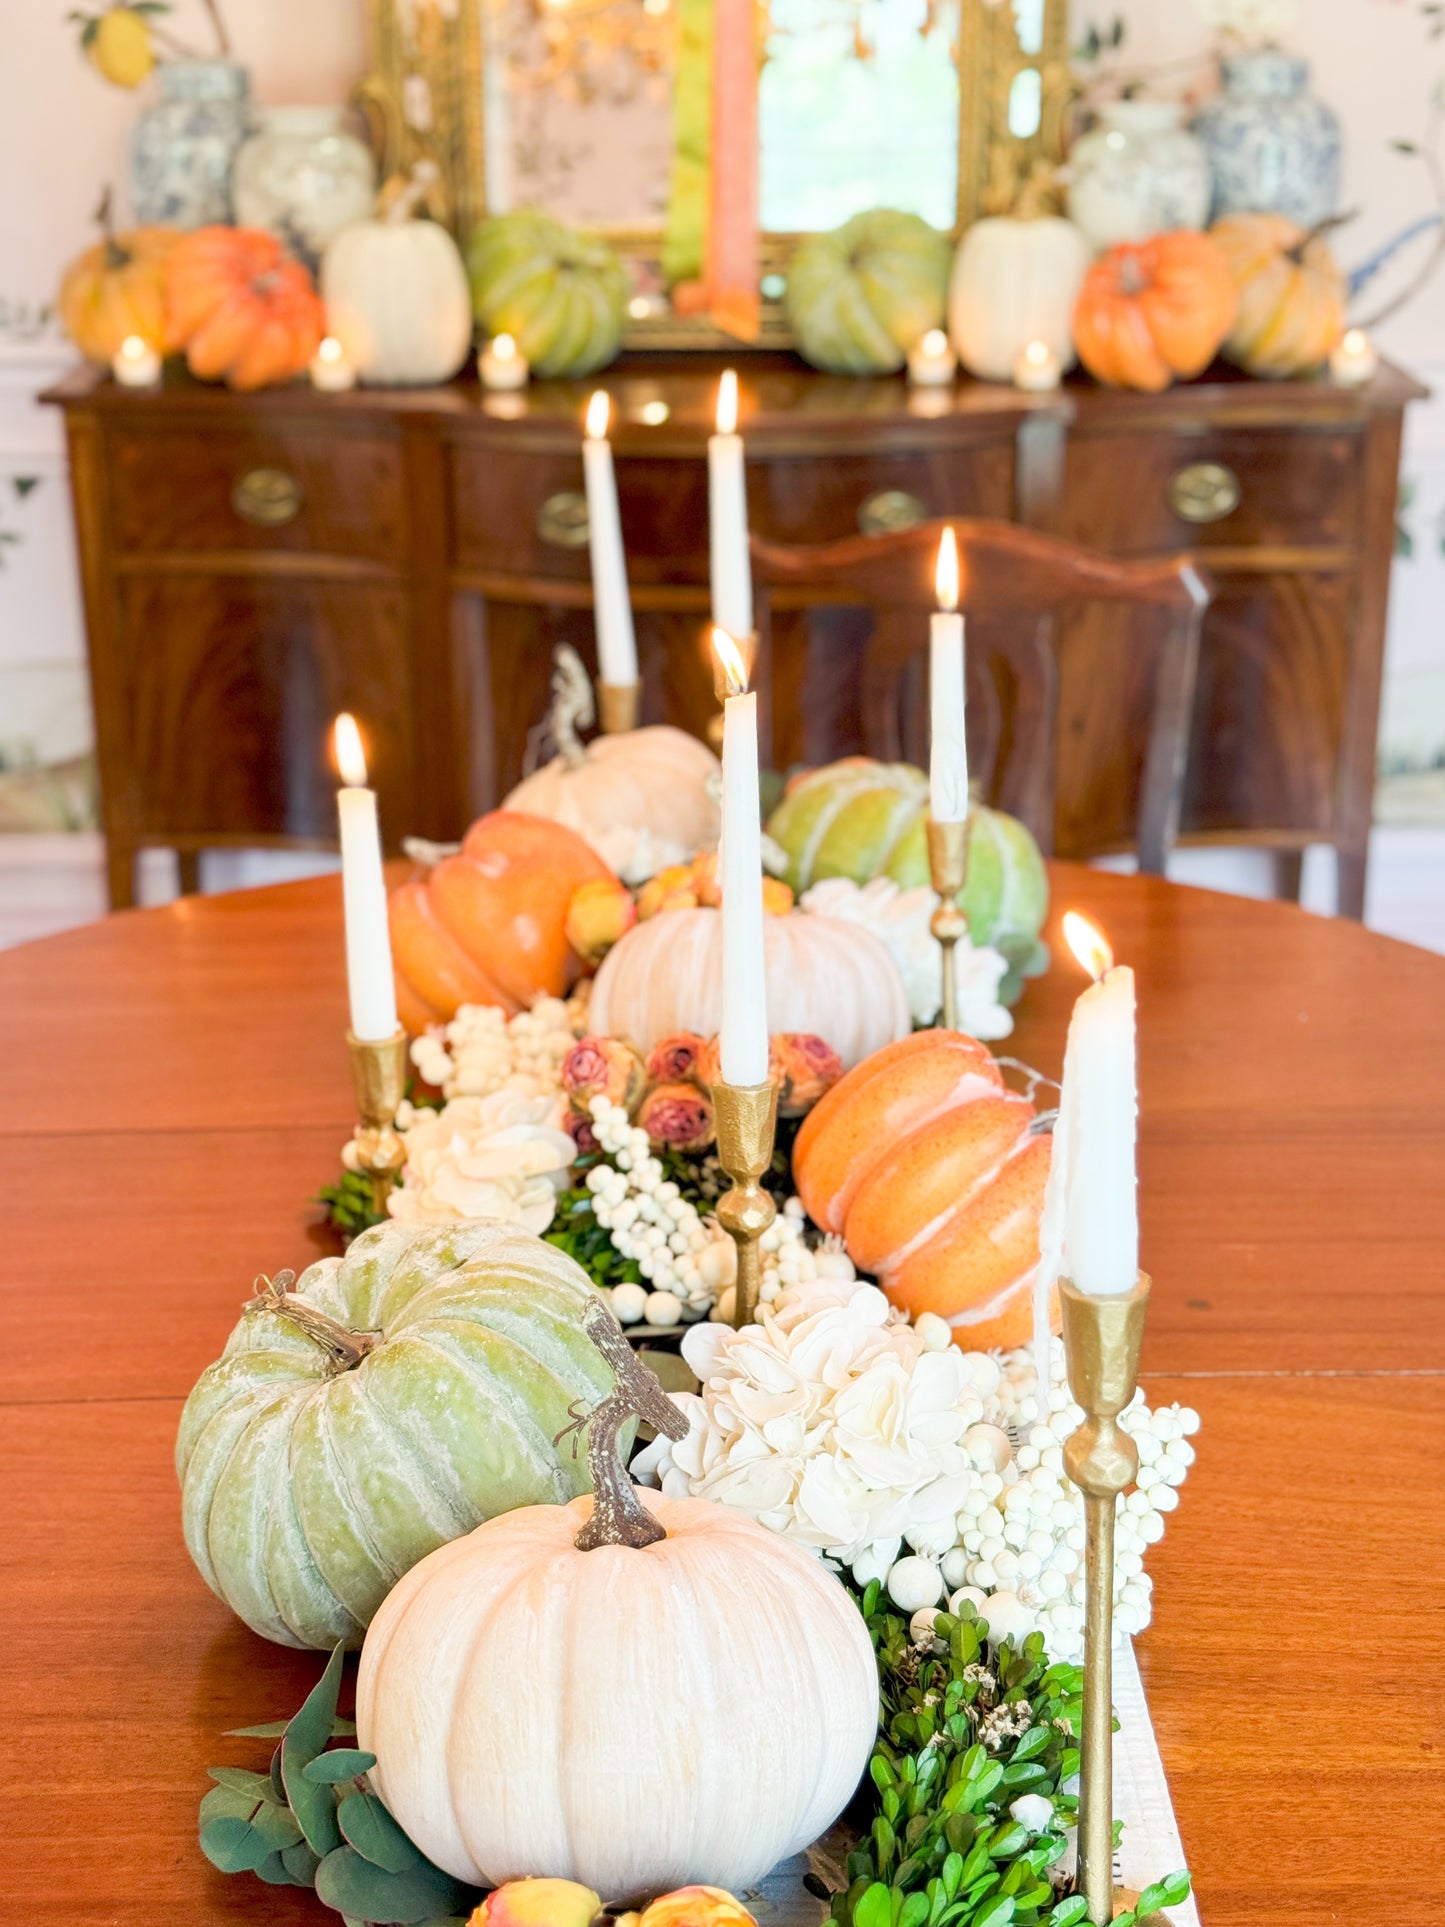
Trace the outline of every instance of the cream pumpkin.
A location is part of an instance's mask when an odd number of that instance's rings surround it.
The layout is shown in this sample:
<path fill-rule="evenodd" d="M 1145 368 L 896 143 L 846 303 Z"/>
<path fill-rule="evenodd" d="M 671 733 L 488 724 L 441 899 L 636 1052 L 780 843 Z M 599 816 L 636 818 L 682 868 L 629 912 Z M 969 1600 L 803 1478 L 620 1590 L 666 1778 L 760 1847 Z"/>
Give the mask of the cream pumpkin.
<path fill-rule="evenodd" d="M 430 385 L 447 381 L 460 369 L 470 349 L 473 325 L 470 286 L 460 252 L 450 234 L 435 222 L 414 217 L 414 208 L 429 184 L 424 175 L 394 199 L 388 211 L 378 220 L 357 222 L 343 229 L 328 245 L 322 262 L 321 289 L 330 328 L 348 349 L 363 383 L 396 385 Z"/>
<path fill-rule="evenodd" d="M 1031 1289 L 1039 1257 L 1038 1228 L 1052 1140 L 1033 1133 L 1034 1107 L 1006 1089 L 997 1065 L 983 1045 L 960 1033 L 929 1029 L 908 1037 L 856 1067 L 825 1094 L 805 1120 L 794 1146 L 793 1169 L 799 1195 L 813 1220 L 826 1232 L 840 1234 L 858 1269 L 876 1276 L 891 1299 L 914 1317 L 929 1311 L 949 1320 L 957 1342 L 970 1350 L 1023 1344 L 1032 1329 Z"/>
<path fill-rule="evenodd" d="M 975 222 L 964 236 L 953 268 L 949 298 L 949 325 L 954 346 L 968 371 L 987 380 L 1010 381 L 1020 352 L 1032 341 L 1044 341 L 1066 370 L 1075 360 L 1072 326 L 1073 308 L 1091 259 L 1089 245 L 1078 228 L 1061 217 L 1047 216 L 1032 219 L 993 217 Z"/>
<path fill-rule="evenodd" d="M 1286 378 L 1310 373 L 1326 360 L 1345 332 L 1348 282 L 1321 233 L 1302 229 L 1282 215 L 1261 213 L 1229 216 L 1214 224 L 1210 235 L 1223 252 L 1238 289 L 1238 310 L 1224 349 L 1226 358 L 1258 377 Z"/>
<path fill-rule="evenodd" d="M 911 1031 L 911 1013 L 904 983 L 884 944 L 866 929 L 827 917 L 791 913 L 764 917 L 768 1030 L 816 1035 L 832 1046 L 846 1068 Z M 594 983 L 588 1018 L 595 1033 L 629 1038 L 644 1053 L 662 1038 L 683 1030 L 711 1037 L 720 1030 L 722 1003 L 722 939 L 720 910 L 703 907 L 663 911 L 629 931 L 609 952 Z"/>
<path fill-rule="evenodd" d="M 709 782 L 720 774 L 714 753 L 696 737 L 666 724 L 595 738 L 585 749 L 558 756 L 523 781 L 507 798 L 503 807 L 554 820 L 581 836 L 627 884 L 638 885 L 671 865 L 685 863 L 717 844 L 719 806 Z"/>
<path fill-rule="evenodd" d="M 353 1645 L 397 1577 L 433 1549 L 507 1508 L 569 1498 L 587 1486 L 586 1467 L 552 1442 L 575 1400 L 606 1389 L 607 1371 L 579 1325 L 592 1294 L 581 1268 L 550 1244 L 510 1226 L 474 1221 L 440 1230 L 386 1225 L 361 1234 L 343 1259 L 327 1258 L 310 1267 L 292 1292 L 271 1287 L 246 1309 L 221 1358 L 202 1375 L 184 1408 L 177 1445 L 185 1540 L 204 1579 L 254 1630 L 283 1645 L 327 1647 L 342 1639 Z"/>
<path fill-rule="evenodd" d="M 586 1321 L 619 1369 L 618 1389 L 593 1413 L 589 1452 L 597 1498 L 512 1512 L 433 1555 L 402 1579 L 376 1616 L 362 1652 L 357 1691 L 358 1744 L 376 1756 L 373 1787 L 421 1851 L 456 1878 L 490 1886 L 534 1874 L 575 1881 L 615 1903 L 698 1882 L 741 1892 L 820 1835 L 847 1803 L 864 1771 L 876 1735 L 878 1682 L 871 1644 L 856 1605 L 817 1559 L 741 1513 L 708 1500 L 639 1495 L 627 1479 L 612 1443 L 619 1421 L 636 1412 L 676 1439 L 688 1426 L 603 1311 Z"/>

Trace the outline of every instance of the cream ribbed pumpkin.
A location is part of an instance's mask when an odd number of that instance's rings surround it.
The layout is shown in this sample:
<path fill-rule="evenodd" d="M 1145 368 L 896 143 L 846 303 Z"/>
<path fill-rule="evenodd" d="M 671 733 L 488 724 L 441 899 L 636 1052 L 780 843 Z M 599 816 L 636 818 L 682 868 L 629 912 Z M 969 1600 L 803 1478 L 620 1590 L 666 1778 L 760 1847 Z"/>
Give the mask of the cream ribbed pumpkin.
<path fill-rule="evenodd" d="M 1066 370 L 1075 360 L 1072 326 L 1073 309 L 1091 259 L 1090 247 L 1079 229 L 1060 216 L 1033 218 L 994 217 L 976 221 L 965 234 L 954 265 L 949 291 L 949 327 L 953 344 L 965 367 L 974 375 L 996 381 L 1011 381 L 1020 352 L 1033 341 L 1044 341 Z"/>
<path fill-rule="evenodd" d="M 720 773 L 717 758 L 701 740 L 667 724 L 596 737 L 580 754 L 558 756 L 525 780 L 505 799 L 504 808 L 556 820 L 581 836 L 628 885 L 642 883 L 667 866 L 688 862 L 717 843 L 719 806 L 707 784 Z"/>
<path fill-rule="evenodd" d="M 911 1012 L 903 980 L 883 943 L 868 930 L 842 920 L 794 913 L 764 916 L 768 1031 L 813 1034 L 831 1045 L 847 1068 L 911 1031 Z M 681 1030 L 712 1037 L 720 1030 L 722 1009 L 722 912 L 708 908 L 663 911 L 629 931 L 608 954 L 596 978 L 589 1008 L 589 1025 L 595 1033 L 629 1038 L 644 1053 L 662 1038 Z"/>
<path fill-rule="evenodd" d="M 853 1794 L 876 1737 L 878 1681 L 871 1643 L 856 1605 L 816 1558 L 724 1504 L 635 1493 L 610 1442 L 618 1421 L 634 1411 L 677 1438 L 688 1426 L 644 1368 L 622 1362 L 618 1390 L 593 1417 L 589 1451 L 598 1498 L 526 1509 L 492 1521 L 416 1566 L 387 1598 L 364 1644 L 357 1687 L 358 1744 L 376 1756 L 372 1785 L 409 1836 L 435 1863 L 461 1880 L 490 1886 L 528 1875 L 570 1878 L 616 1903 L 697 1882 L 742 1892 L 825 1830 Z M 627 1353 L 626 1339 L 613 1327 L 608 1355 Z M 628 1380 L 651 1382 L 639 1396 Z"/>
<path fill-rule="evenodd" d="M 470 287 L 460 253 L 450 234 L 435 222 L 413 217 L 414 207 L 428 184 L 423 175 L 399 195 L 380 219 L 351 224 L 335 236 L 324 253 L 320 281 L 330 329 L 342 341 L 364 383 L 383 385 L 430 385 L 447 381 L 459 371 L 469 352 L 473 328 Z"/>

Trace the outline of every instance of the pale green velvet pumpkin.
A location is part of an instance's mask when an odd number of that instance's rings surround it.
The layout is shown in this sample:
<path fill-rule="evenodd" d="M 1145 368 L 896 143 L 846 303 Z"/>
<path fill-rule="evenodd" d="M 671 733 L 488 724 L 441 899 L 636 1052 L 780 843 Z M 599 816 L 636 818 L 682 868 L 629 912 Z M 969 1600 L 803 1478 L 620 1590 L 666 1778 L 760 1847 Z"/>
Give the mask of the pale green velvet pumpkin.
<path fill-rule="evenodd" d="M 611 1389 L 611 1373 L 581 1326 L 590 1287 L 580 1267 L 558 1250 L 516 1227 L 474 1221 L 438 1229 L 387 1224 L 362 1234 L 343 1259 L 323 1258 L 282 1296 L 285 1274 L 245 1310 L 219 1361 L 202 1374 L 184 1408 L 177 1445 L 186 1544 L 206 1581 L 256 1632 L 285 1645 L 325 1648 L 342 1639 L 359 1646 L 366 1626 L 393 1584 L 423 1556 L 496 1515 L 524 1505 L 565 1502 L 591 1487 L 585 1455 L 554 1443 L 576 1401 L 589 1408 Z"/>

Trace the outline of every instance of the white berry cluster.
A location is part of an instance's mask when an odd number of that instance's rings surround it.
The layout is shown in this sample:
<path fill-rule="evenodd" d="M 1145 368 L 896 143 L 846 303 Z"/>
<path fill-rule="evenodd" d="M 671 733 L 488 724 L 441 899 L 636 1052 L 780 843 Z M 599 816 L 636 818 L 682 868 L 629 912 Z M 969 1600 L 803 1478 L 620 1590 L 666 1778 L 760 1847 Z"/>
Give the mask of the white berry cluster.
<path fill-rule="evenodd" d="M 1066 1386 L 1062 1344 L 1053 1341 L 1048 1418 L 1040 1420 L 1032 1352 L 1004 1354 L 1003 1375 L 988 1416 L 999 1429 L 991 1464 L 984 1439 L 971 1454 L 978 1477 L 957 1517 L 958 1543 L 940 1556 L 925 1554 L 897 1561 L 885 1572 L 854 1573 L 860 1578 L 884 1577 L 896 1605 L 910 1612 L 964 1596 L 973 1600 L 999 1635 L 1042 1631 L 1051 1657 L 1073 1661 L 1082 1656 L 1084 1608 L 1084 1529 L 1082 1496 L 1063 1471 L 1063 1443 L 1085 1419 Z M 1198 1413 L 1178 1405 L 1151 1411 L 1139 1391 L 1119 1422 L 1132 1435 L 1141 1459 L 1138 1482 L 1116 1505 L 1115 1627 L 1122 1634 L 1138 1633 L 1151 1617 L 1152 1581 L 1143 1568 L 1146 1549 L 1163 1537 L 1165 1515 L 1178 1506 L 1178 1489 L 1195 1457 L 1189 1438 L 1200 1428 Z"/>
<path fill-rule="evenodd" d="M 645 1283 L 613 1287 L 610 1307 L 623 1325 L 644 1322 L 662 1328 L 699 1320 L 712 1311 L 725 1310 L 736 1272 L 736 1249 L 713 1219 L 705 1219 L 664 1173 L 662 1162 L 653 1154 L 646 1131 L 632 1123 L 624 1108 L 599 1095 L 589 1105 L 595 1139 L 606 1160 L 589 1169 L 584 1182 L 593 1195 L 593 1213 L 621 1257 L 636 1260 Z M 784 1285 L 815 1276 L 815 1257 L 804 1241 L 805 1219 L 800 1201 L 793 1198 L 761 1241 L 764 1259 L 759 1294 L 769 1303 Z"/>
<path fill-rule="evenodd" d="M 580 1033 L 581 1013 L 573 1004 L 544 995 L 528 1010 L 509 1018 L 496 1006 L 463 1005 L 445 1029 L 426 1032 L 412 1043 L 411 1056 L 419 1076 L 449 1097 L 485 1097 L 503 1089 L 531 1096 L 552 1096 L 560 1090 L 560 1065 Z"/>

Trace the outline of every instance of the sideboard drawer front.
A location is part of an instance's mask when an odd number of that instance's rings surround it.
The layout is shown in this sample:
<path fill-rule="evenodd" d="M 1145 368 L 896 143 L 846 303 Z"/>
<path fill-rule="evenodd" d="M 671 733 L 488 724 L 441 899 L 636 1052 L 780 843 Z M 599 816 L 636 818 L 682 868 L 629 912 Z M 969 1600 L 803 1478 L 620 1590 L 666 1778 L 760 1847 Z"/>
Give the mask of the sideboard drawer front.
<path fill-rule="evenodd" d="M 791 456 L 758 451 L 746 465 L 750 526 L 762 538 L 786 542 L 826 542 L 956 513 L 1009 519 L 1013 510 L 1014 450 L 1012 435 L 942 451 Z M 460 571 L 586 581 L 589 571 L 580 447 L 576 454 L 506 453 L 459 444 L 452 454 L 453 561 Z M 702 449 L 696 457 L 617 455 L 617 479 L 630 578 L 638 584 L 706 583 L 708 575 L 708 484 Z"/>
<path fill-rule="evenodd" d="M 1064 513 L 1067 533 L 1081 542 L 1121 555 L 1209 547 L 1330 549 L 1351 546 L 1356 538 L 1363 446 L 1361 434 L 1349 429 L 1204 429 L 1163 434 L 1136 431 L 1079 433 L 1067 448 Z"/>
<path fill-rule="evenodd" d="M 229 551 L 298 551 L 402 564 L 408 547 L 401 446 L 387 437 L 244 428 L 204 433 L 182 426 L 123 430 L 115 438 L 111 470 L 117 543 L 125 552 L 150 554 Z"/>

